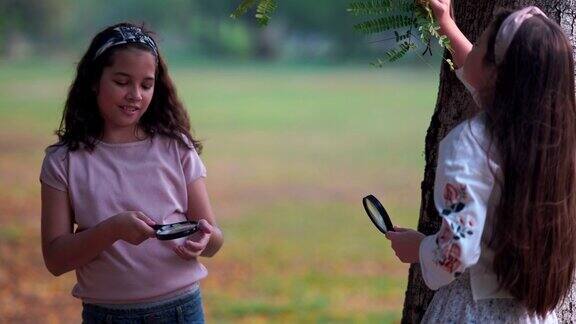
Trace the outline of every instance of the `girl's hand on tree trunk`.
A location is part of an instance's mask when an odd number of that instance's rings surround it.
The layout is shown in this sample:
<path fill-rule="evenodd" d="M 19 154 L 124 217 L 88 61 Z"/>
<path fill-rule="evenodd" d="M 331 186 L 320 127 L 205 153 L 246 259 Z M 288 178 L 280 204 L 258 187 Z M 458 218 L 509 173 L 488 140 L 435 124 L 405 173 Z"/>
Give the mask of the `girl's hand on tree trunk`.
<path fill-rule="evenodd" d="M 392 249 L 394 250 L 397 257 L 404 263 L 419 263 L 419 249 L 421 241 L 424 239 L 425 235 L 415 230 L 396 227 L 394 227 L 394 231 L 388 231 L 385 235 L 391 242 Z"/>

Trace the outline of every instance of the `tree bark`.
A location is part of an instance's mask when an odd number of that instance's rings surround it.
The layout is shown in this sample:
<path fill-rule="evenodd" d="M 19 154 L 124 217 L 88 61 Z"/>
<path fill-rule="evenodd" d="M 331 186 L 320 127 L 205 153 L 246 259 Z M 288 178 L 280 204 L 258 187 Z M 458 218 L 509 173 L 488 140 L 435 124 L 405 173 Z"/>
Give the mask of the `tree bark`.
<path fill-rule="evenodd" d="M 425 141 L 425 162 L 424 178 L 421 184 L 421 204 L 418 230 L 427 235 L 435 234 L 439 229 L 442 220 L 434 207 L 433 192 L 438 146 L 441 139 L 454 127 L 477 112 L 477 108 L 469 94 L 445 62 L 441 68 L 437 103 L 427 133 Z M 459 26 L 465 35 L 471 40 L 476 40 L 492 20 L 495 9 L 502 8 L 516 8 L 531 5 L 535 5 L 542 9 L 549 17 L 559 23 L 571 41 L 573 49 L 576 49 L 575 36 L 575 23 L 576 3 L 571 0 L 538 0 L 534 1 L 522 0 L 500 0 L 470 1 L 460 0 L 453 3 L 454 15 Z M 419 264 L 413 264 L 410 268 L 403 312 L 402 323 L 419 323 L 423 316 L 434 294 L 425 284 L 421 275 L 421 270 Z M 567 323 L 576 323 L 576 288 L 572 287 L 570 294 L 557 311 L 560 322 Z"/>

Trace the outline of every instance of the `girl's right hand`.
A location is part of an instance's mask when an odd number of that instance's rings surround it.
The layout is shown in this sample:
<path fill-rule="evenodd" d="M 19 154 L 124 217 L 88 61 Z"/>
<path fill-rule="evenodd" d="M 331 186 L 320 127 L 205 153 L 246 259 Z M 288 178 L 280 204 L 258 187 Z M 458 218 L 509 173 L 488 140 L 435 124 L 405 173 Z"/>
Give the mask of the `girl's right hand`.
<path fill-rule="evenodd" d="M 148 217 L 143 213 L 139 211 L 126 211 L 114 216 L 111 224 L 116 238 L 127 242 L 134 245 L 138 245 L 149 238 L 155 237 L 155 230 L 150 226 L 155 225 L 155 222 Z"/>
<path fill-rule="evenodd" d="M 442 26 L 446 22 L 450 20 L 452 20 L 451 13 L 451 0 L 429 0 L 430 7 L 434 14 L 440 26 Z"/>

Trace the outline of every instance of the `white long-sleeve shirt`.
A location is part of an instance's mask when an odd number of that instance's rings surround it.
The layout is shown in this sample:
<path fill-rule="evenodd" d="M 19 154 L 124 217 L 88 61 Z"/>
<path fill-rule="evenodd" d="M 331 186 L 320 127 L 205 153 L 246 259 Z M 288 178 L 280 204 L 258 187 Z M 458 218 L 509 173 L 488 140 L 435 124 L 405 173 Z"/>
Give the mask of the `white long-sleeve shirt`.
<path fill-rule="evenodd" d="M 493 253 L 485 243 L 490 236 L 490 226 L 485 226 L 489 221 L 493 206 L 499 199 L 499 189 L 495 179 L 500 173 L 494 148 L 490 146 L 489 140 L 485 129 L 484 114 L 479 115 L 462 123 L 453 129 L 440 143 L 434 190 L 434 203 L 442 219 L 442 224 L 438 233 L 427 237 L 421 242 L 419 255 L 423 278 L 429 288 L 435 290 L 451 282 L 469 267 L 470 272 L 472 292 L 475 300 L 487 298 L 508 298 L 512 297 L 505 291 L 499 291 L 496 277 L 492 270 Z"/>

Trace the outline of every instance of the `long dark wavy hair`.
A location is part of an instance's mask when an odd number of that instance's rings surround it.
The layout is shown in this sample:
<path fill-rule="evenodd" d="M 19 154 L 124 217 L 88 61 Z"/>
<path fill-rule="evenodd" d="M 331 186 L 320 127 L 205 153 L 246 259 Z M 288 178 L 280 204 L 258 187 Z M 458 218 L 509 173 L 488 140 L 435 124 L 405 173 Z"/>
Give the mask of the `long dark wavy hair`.
<path fill-rule="evenodd" d="M 94 60 L 94 57 L 99 48 L 108 38 L 113 29 L 121 26 L 141 28 L 146 35 L 153 37 L 153 33 L 143 27 L 128 23 L 121 23 L 109 27 L 98 33 L 92 40 L 88 49 L 78 64 L 76 77 L 70 87 L 59 129 L 55 132 L 60 141 L 57 145 L 65 145 L 70 151 L 74 151 L 82 147 L 90 151 L 94 150 L 98 139 L 102 136 L 103 122 L 98 109 L 96 93 L 93 89 L 98 84 L 104 68 L 113 64 L 114 53 L 129 48 L 137 48 L 154 54 L 151 48 L 143 44 L 135 43 L 118 45 L 106 50 Z M 151 137 L 157 134 L 168 136 L 191 148 L 182 136 L 186 137 L 196 150 L 200 153 L 202 149 L 201 143 L 192 136 L 188 115 L 183 105 L 177 96 L 176 89 L 168 73 L 167 66 L 158 50 L 154 92 L 149 107 L 139 121 L 139 126 Z"/>
<path fill-rule="evenodd" d="M 572 286 L 576 260 L 576 173 L 576 114 L 573 53 L 571 45 L 561 29 L 555 22 L 540 16 L 535 16 L 526 20 L 519 29 L 500 64 L 495 63 L 494 53 L 495 39 L 501 24 L 512 11 L 502 11 L 494 18 L 489 35 L 485 63 L 494 66 L 497 74 L 490 101 L 485 107 L 487 129 L 500 158 L 502 175 L 498 180 L 502 194 L 494 212 L 493 233 L 489 243 L 495 253 L 493 266 L 501 288 L 505 289 L 524 305 L 529 313 L 543 316 L 553 309 L 565 298 Z"/>

